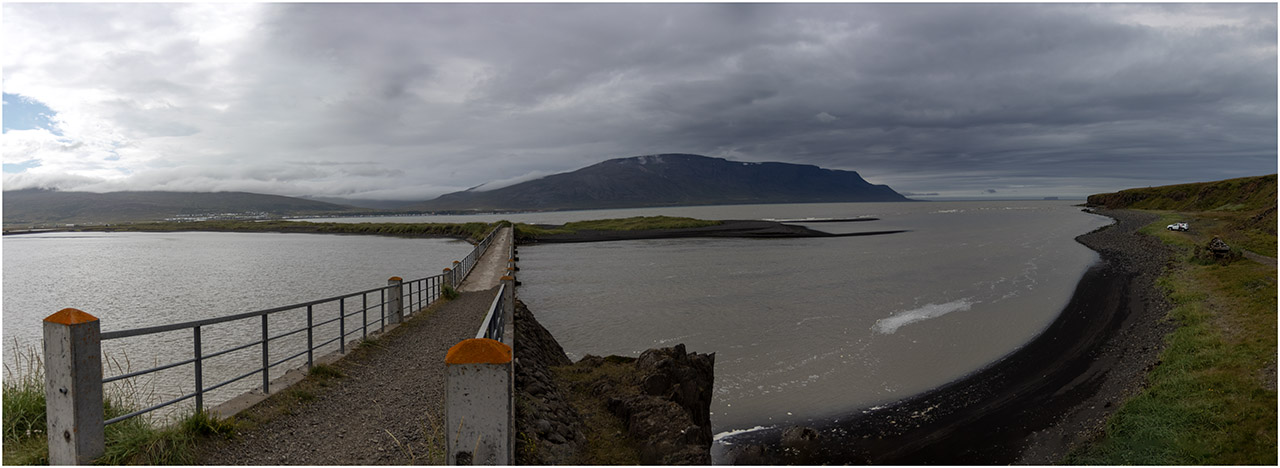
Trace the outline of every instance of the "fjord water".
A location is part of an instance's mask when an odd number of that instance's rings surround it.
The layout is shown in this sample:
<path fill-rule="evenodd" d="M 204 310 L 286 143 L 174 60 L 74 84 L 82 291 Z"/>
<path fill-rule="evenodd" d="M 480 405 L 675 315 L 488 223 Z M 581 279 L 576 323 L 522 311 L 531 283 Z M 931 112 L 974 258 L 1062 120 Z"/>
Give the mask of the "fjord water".
<path fill-rule="evenodd" d="M 458 240 L 303 234 L 190 232 L 186 233 L 51 233 L 3 237 L 3 301 L 4 361 L 14 371 L 16 351 L 41 346 L 41 319 L 61 309 L 74 306 L 100 318 L 103 332 L 205 319 L 322 299 L 379 287 L 394 275 L 410 280 L 434 275 L 471 251 L 471 244 Z M 192 358 L 192 332 L 185 330 L 105 342 L 106 376 Z M 169 399 L 194 391 L 191 365 L 185 365 L 136 381 L 139 392 Z M 207 354 L 259 338 L 259 321 L 249 320 L 204 328 L 203 346 Z M 205 386 L 245 373 L 237 363 L 254 365 L 260 349 L 255 347 L 205 362 Z M 273 315 L 270 326 L 273 336 L 302 326 L 304 310 Z M 213 405 L 261 384 L 260 378 L 248 378 L 205 398 Z M 299 334 L 272 345 L 272 359 L 278 359 L 303 346 Z M 317 318 L 329 319 L 336 316 L 336 306 L 316 309 Z M 305 362 L 305 358 L 295 358 L 286 368 Z M 359 317 L 353 317 L 346 326 L 358 327 Z M 336 336 L 336 325 L 329 325 L 331 336 Z"/>
<path fill-rule="evenodd" d="M 1110 222 L 1108 218 L 1083 212 L 1066 201 L 1005 201 L 731 206 L 643 210 L 715 219 L 878 217 L 879 221 L 808 224 L 831 233 L 907 229 L 906 233 L 860 237 L 788 239 L 684 239 L 538 245 L 521 248 L 520 296 L 575 360 L 586 354 L 635 356 L 644 349 L 684 343 L 690 351 L 716 353 L 712 429 L 718 433 L 832 417 L 907 397 L 964 376 L 1017 349 L 1047 327 L 1063 309 L 1082 274 L 1098 256 L 1072 239 Z"/>

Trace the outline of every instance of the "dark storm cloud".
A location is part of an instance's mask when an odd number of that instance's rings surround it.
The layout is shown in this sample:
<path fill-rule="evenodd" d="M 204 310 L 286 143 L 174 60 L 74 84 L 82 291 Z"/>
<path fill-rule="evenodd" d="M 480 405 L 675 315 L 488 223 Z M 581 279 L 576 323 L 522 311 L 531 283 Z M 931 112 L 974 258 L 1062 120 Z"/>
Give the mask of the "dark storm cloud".
<path fill-rule="evenodd" d="M 419 198 L 494 181 L 515 181 L 615 158 L 657 152 L 690 152 L 750 161 L 785 161 L 852 170 L 901 190 L 949 195 L 1081 195 L 1104 190 L 1275 172 L 1276 159 L 1276 5 L 1227 5 L 741 4 L 288 4 L 270 5 L 218 73 L 218 113 L 121 97 L 113 111 L 138 135 L 204 137 L 212 159 L 275 171 L 297 182 L 291 190 L 338 189 L 325 195 Z M 154 93 L 168 93 L 174 103 L 199 92 L 198 71 L 178 66 L 199 50 L 199 40 L 169 42 L 169 52 L 113 56 L 118 65 L 148 71 Z M 138 77 L 104 72 L 124 95 Z M 311 171 L 283 170 L 297 161 L 322 161 Z M 159 15 L 152 27 L 159 32 L 175 29 Z M 241 171 L 208 171 L 231 182 Z"/>

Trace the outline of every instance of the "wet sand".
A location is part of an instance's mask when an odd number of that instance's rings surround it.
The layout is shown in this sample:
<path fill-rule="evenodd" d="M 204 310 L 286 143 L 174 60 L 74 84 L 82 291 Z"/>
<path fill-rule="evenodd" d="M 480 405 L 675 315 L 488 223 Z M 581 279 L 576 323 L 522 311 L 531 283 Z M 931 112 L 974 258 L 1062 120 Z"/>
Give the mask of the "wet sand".
<path fill-rule="evenodd" d="M 783 440 L 784 426 L 729 437 L 727 450 L 716 463 L 743 464 L 875 464 L 898 465 L 949 464 L 1056 464 L 1073 447 L 1097 435 L 1108 415 L 1123 401 L 1143 387 L 1146 373 L 1155 366 L 1166 334 L 1175 326 L 1165 318 L 1169 307 L 1154 284 L 1169 259 L 1170 251 L 1155 239 L 1135 233 L 1155 217 L 1139 211 L 1098 211 L 1117 220 L 1117 224 L 1080 236 L 1076 240 L 1100 253 L 1100 261 L 1084 274 L 1064 311 L 1040 336 L 990 366 L 944 386 L 874 410 L 861 410 L 806 424 L 816 430 Z"/>

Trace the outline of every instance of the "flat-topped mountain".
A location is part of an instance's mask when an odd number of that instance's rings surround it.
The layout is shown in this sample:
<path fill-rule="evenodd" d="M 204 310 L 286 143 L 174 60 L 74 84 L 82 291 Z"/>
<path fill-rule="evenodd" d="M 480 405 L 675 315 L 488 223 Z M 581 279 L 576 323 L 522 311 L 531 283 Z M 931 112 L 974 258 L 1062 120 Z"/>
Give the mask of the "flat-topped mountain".
<path fill-rule="evenodd" d="M 556 210 L 622 208 L 660 206 L 729 204 L 908 201 L 888 186 L 868 183 L 857 172 L 825 169 L 816 166 L 773 162 L 755 163 L 729 161 L 725 159 L 688 154 L 660 154 L 609 160 L 571 172 L 553 175 L 489 191 L 470 190 L 446 194 L 434 200 L 412 206 L 418 210 Z"/>

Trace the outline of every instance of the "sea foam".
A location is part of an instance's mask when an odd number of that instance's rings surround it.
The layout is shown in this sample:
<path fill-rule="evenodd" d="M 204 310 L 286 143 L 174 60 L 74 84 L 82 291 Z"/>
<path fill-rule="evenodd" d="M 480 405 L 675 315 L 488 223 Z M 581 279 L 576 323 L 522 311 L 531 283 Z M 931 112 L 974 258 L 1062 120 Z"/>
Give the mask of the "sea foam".
<path fill-rule="evenodd" d="M 893 334 L 899 328 L 905 325 L 942 316 L 952 312 L 969 310 L 976 302 L 969 301 L 970 297 L 942 304 L 935 304 L 931 303 L 919 308 L 896 313 L 889 317 L 878 320 L 872 328 L 875 332 L 883 334 Z"/>

